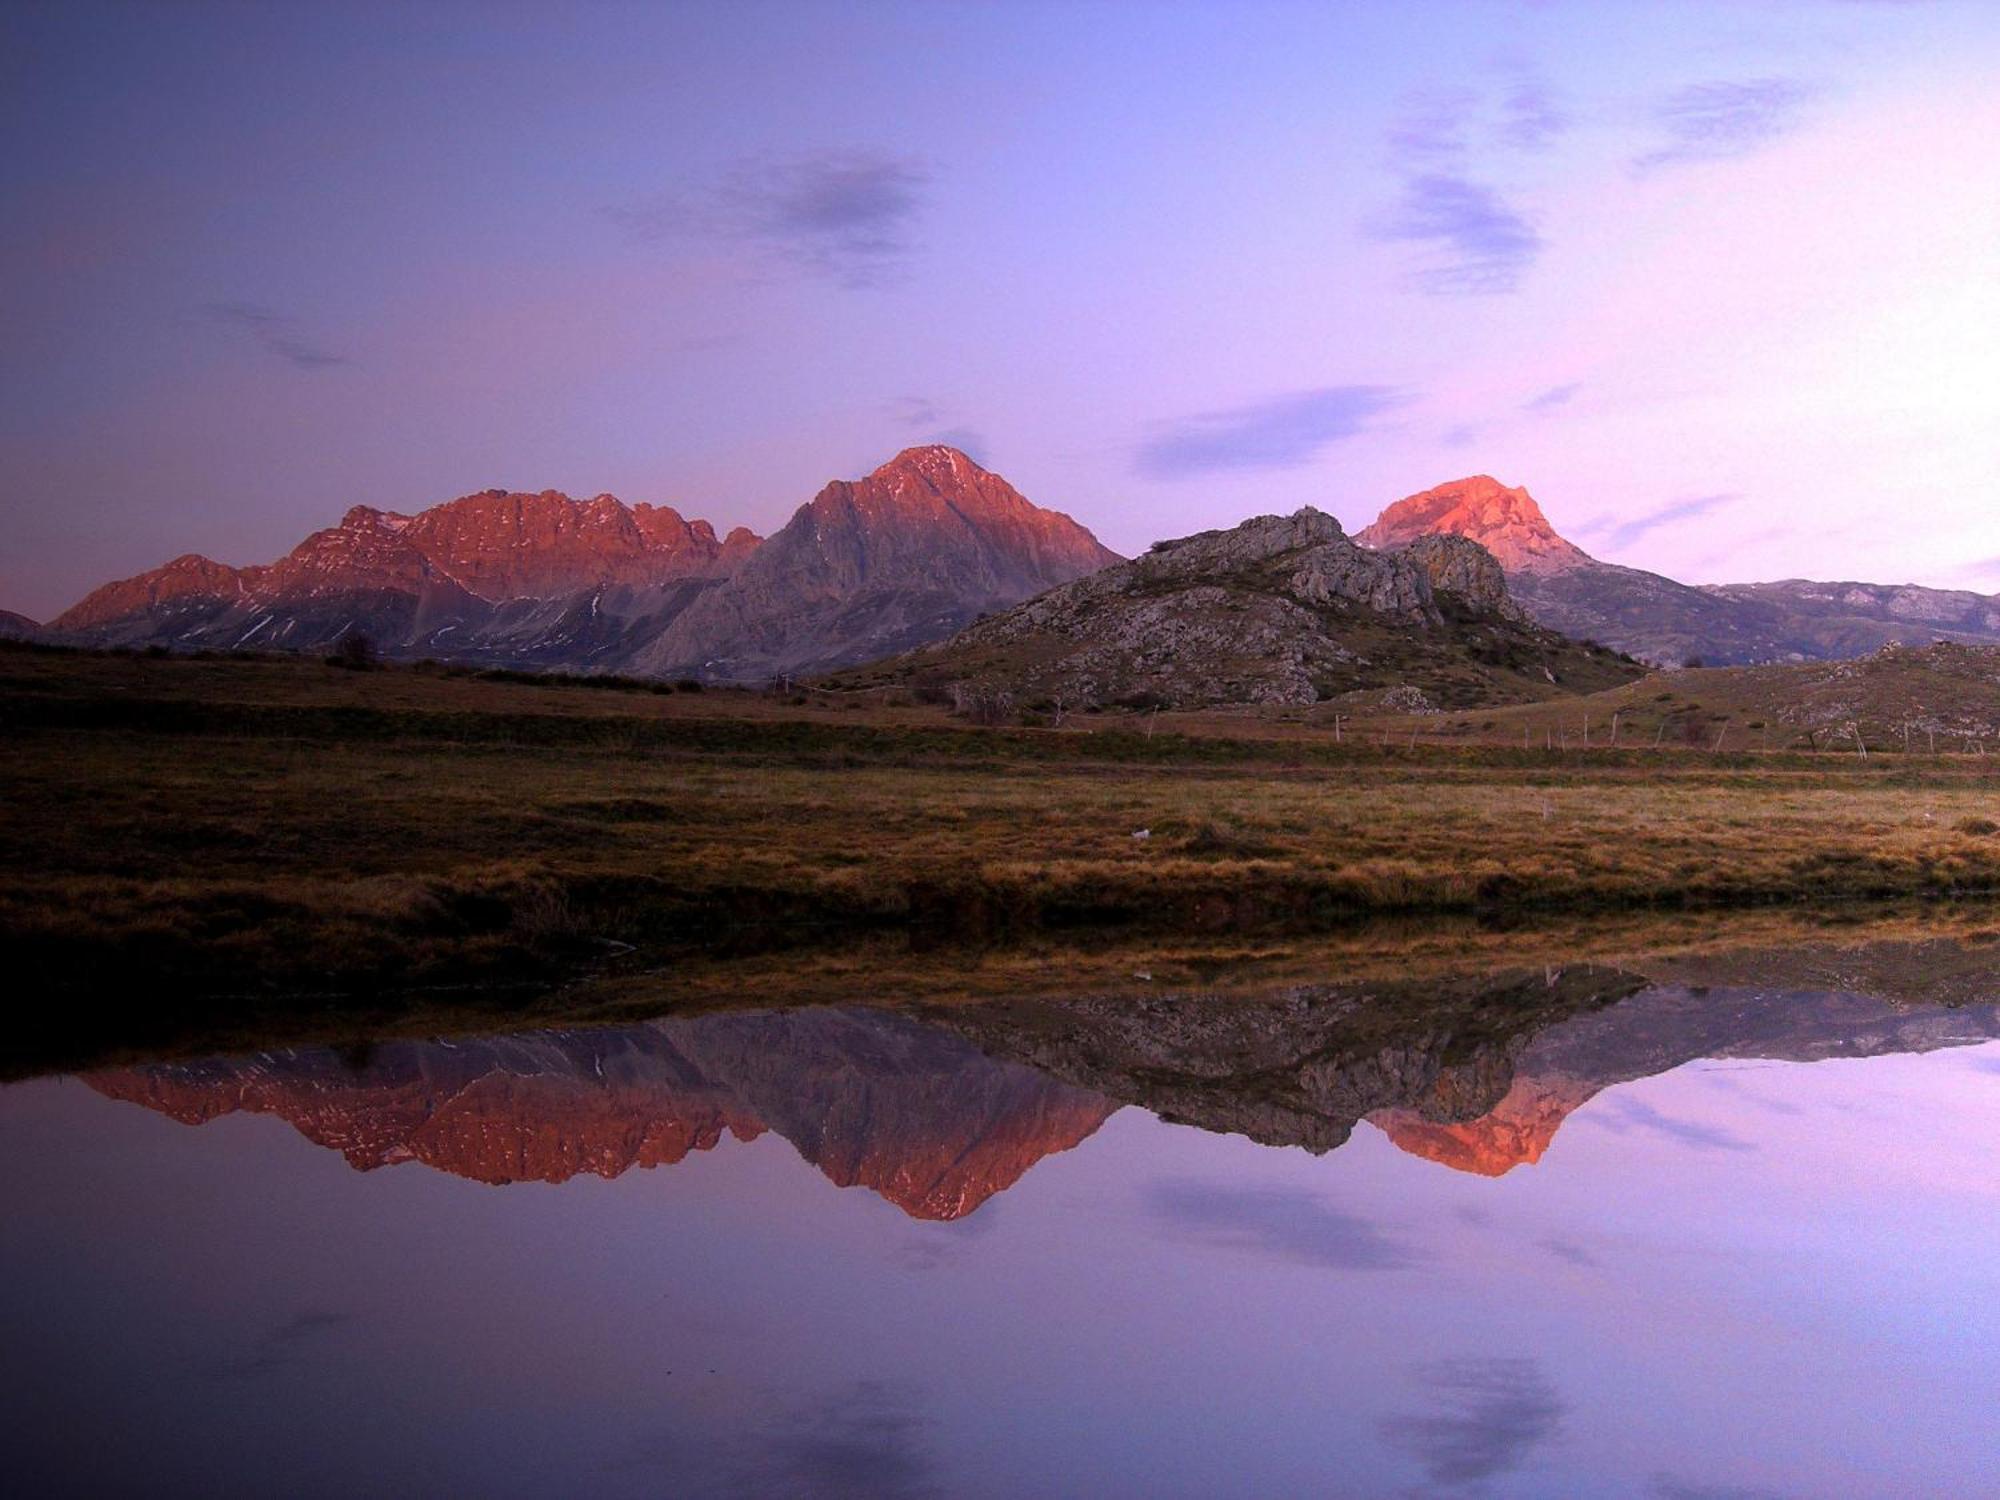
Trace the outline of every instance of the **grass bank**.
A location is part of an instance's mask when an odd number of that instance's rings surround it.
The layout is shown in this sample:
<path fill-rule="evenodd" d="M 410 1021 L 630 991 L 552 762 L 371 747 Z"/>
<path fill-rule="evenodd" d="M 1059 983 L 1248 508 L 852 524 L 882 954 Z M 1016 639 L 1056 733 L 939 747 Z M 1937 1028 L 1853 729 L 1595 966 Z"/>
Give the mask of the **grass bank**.
<path fill-rule="evenodd" d="M 8 651 L 0 663 L 0 938 L 12 973 L 37 995 L 230 991 L 311 995 L 548 976 L 631 949 L 809 944 L 834 933 L 892 930 L 976 940 L 1050 932 L 1304 934 L 1377 918 L 1709 909 L 1987 893 L 2000 889 L 2000 767 L 1989 757 L 1849 757 L 1641 749 L 1572 754 L 1477 744 L 1409 747 L 1232 726 L 1164 733 L 1124 718 L 1051 730 L 976 731 L 920 709 L 850 712 L 728 692 L 658 694 L 392 670 L 347 673 L 308 661 L 202 661 Z"/>

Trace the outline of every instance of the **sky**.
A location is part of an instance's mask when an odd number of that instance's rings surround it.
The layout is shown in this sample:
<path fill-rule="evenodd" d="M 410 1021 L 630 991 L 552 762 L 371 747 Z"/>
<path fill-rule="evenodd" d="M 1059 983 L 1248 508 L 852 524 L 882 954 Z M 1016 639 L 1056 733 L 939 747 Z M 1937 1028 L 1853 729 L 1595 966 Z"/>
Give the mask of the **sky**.
<path fill-rule="evenodd" d="M 2000 8 L 1986 0 L 1356 0 L 1348 4 L 1090 3 L 104 5 L 0 3 L 0 606 L 46 619 L 96 585 L 195 550 L 234 564 L 270 560 L 356 503 L 408 511 L 490 486 L 617 495 L 768 533 L 831 478 L 860 476 L 908 444 L 948 440 L 1128 554 L 1157 539 L 1314 504 L 1357 529 L 1395 498 L 1475 472 L 1529 487 L 1558 528 L 1595 555 L 1700 582 L 1808 576 L 2000 589 Z"/>

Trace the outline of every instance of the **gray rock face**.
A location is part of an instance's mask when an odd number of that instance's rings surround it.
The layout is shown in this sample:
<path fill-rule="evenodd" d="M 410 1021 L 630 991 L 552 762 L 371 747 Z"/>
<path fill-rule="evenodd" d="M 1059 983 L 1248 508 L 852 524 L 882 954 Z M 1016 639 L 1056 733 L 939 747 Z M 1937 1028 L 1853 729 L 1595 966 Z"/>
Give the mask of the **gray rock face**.
<path fill-rule="evenodd" d="M 1475 610 L 1523 618 L 1509 596 L 1505 573 L 1496 558 L 1482 545 L 1462 536 L 1434 533 L 1414 540 L 1403 553 L 1423 570 L 1434 594 L 1452 595 Z"/>

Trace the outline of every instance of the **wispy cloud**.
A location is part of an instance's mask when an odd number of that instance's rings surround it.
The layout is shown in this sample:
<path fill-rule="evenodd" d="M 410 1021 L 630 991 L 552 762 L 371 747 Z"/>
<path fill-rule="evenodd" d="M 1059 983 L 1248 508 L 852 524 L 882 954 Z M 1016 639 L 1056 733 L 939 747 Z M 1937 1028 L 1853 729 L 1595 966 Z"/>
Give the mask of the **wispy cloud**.
<path fill-rule="evenodd" d="M 1743 81 L 1717 81 L 1691 85 L 1676 92 L 1660 105 L 1655 115 L 1667 138 L 1664 144 L 1633 159 L 1632 169 L 1641 176 L 1673 166 L 1730 159 L 1750 154 L 1795 129 L 1811 90 L 1796 79 L 1770 77 Z"/>
<path fill-rule="evenodd" d="M 1765 1488 L 1711 1484 L 1689 1481 L 1662 1472 L 1652 1477 L 1651 1494 L 1658 1500 L 1787 1500 L 1785 1493 Z"/>
<path fill-rule="evenodd" d="M 895 397 L 885 405 L 892 420 L 911 427 L 929 426 L 943 420 L 944 412 L 933 400 L 918 396 Z"/>
<path fill-rule="evenodd" d="M 1522 213 L 1506 202 L 1494 188 L 1455 172 L 1422 172 L 1405 178 L 1396 208 L 1373 228 L 1376 239 L 1422 247 L 1423 259 L 1407 275 L 1411 287 L 1432 295 L 1486 295 L 1512 292 L 1546 245 L 1542 237 Z"/>
<path fill-rule="evenodd" d="M 907 269 L 931 179 L 931 169 L 919 158 L 877 151 L 841 151 L 741 162 L 706 191 L 673 193 L 641 203 L 606 207 L 602 214 L 632 238 L 646 243 L 681 236 L 719 238 L 752 244 L 804 272 L 849 288 L 877 287 L 898 281 Z"/>
<path fill-rule="evenodd" d="M 1639 1100 L 1621 1097 L 1610 1100 L 1607 1108 L 1590 1116 L 1601 1126 L 1620 1135 L 1632 1129 L 1645 1130 L 1699 1150 L 1742 1152 L 1754 1151 L 1756 1146 L 1726 1130 L 1668 1115 Z"/>
<path fill-rule="evenodd" d="M 1553 93 L 1538 82 L 1523 80 L 1515 85 L 1503 102 L 1501 120 L 1495 134 L 1503 143 L 1518 150 L 1544 151 L 1571 128 L 1572 120 Z"/>
<path fill-rule="evenodd" d="M 956 414 L 946 406 L 922 396 L 902 396 L 885 403 L 885 412 L 893 422 L 909 428 L 924 429 L 919 441 L 947 445 L 958 449 L 976 462 L 985 465 L 990 447 L 984 433 L 966 424 L 951 420 Z"/>
<path fill-rule="evenodd" d="M 321 1311 L 305 1311 L 267 1332 L 247 1354 L 215 1362 L 204 1367 L 202 1373 L 213 1379 L 233 1380 L 261 1376 L 300 1362 L 307 1346 L 349 1321 L 345 1315 Z"/>
<path fill-rule="evenodd" d="M 1471 90 L 1455 89 L 1421 93 L 1407 98 L 1386 132 L 1383 140 L 1392 158 L 1405 165 L 1423 161 L 1458 162 L 1467 153 L 1465 122 L 1478 112 L 1479 97 Z"/>
<path fill-rule="evenodd" d="M 1583 382 L 1571 382 L 1545 390 L 1522 404 L 1522 411 L 1533 413 L 1544 413 L 1567 405 L 1583 388 Z"/>
<path fill-rule="evenodd" d="M 1375 418 L 1407 402 L 1406 394 L 1390 387 L 1363 385 L 1315 388 L 1237 407 L 1165 422 L 1137 449 L 1135 469 L 1150 478 L 1175 479 L 1211 472 L 1298 467 L 1328 445 L 1364 432 Z"/>
<path fill-rule="evenodd" d="M 235 302 L 216 302 L 203 305 L 201 312 L 211 321 L 240 331 L 251 338 L 266 351 L 300 369 L 316 371 L 349 363 L 345 356 L 330 351 L 304 336 L 299 330 L 296 320 L 269 308 L 254 304 Z"/>
<path fill-rule="evenodd" d="M 1595 1268 L 1599 1263 L 1594 1255 L 1586 1248 L 1572 1241 L 1557 1237 L 1552 1237 L 1542 1241 L 1543 1248 L 1557 1258 L 1578 1267 Z"/>
<path fill-rule="evenodd" d="M 1426 1367 L 1420 1374 L 1440 1409 L 1432 1413 L 1391 1416 L 1379 1424 L 1386 1439 L 1416 1457 L 1434 1484 L 1453 1487 L 1475 1485 L 1521 1466 L 1534 1449 L 1558 1433 L 1566 1407 L 1533 1359 L 1467 1359 L 1447 1361 Z"/>
<path fill-rule="evenodd" d="M 727 1496 L 809 1496 L 835 1500 L 931 1500 L 942 1494 L 932 1450 L 932 1420 L 908 1390 L 865 1379 L 824 1393 L 748 1402 L 736 1415 L 750 1419 L 742 1429 L 718 1431 L 712 1423 L 682 1421 L 641 1436 L 626 1452 L 608 1457 L 602 1467 L 612 1474 L 657 1471 L 670 1476 L 669 1493 Z"/>
<path fill-rule="evenodd" d="M 1245 1251 L 1292 1263 L 1343 1270 L 1398 1270 L 1418 1263 L 1415 1254 L 1366 1220 L 1333 1209 L 1307 1193 L 1273 1188 L 1242 1187 L 1189 1180 L 1166 1180 L 1151 1184 L 1145 1192 L 1145 1205 L 1156 1220 L 1187 1237 L 1209 1245 Z"/>
<path fill-rule="evenodd" d="M 1512 292 L 1546 246 L 1529 219 L 1476 173 L 1469 128 L 1481 115 L 1478 95 L 1461 91 L 1420 96 L 1408 102 L 1383 138 L 1398 185 L 1397 202 L 1365 227 L 1375 240 L 1414 246 L 1417 254 L 1406 280 L 1413 289 L 1431 295 L 1482 295 Z M 1496 134 L 1503 143 L 1520 147 L 1556 127 L 1552 104 L 1525 83 L 1513 95 Z"/>
<path fill-rule="evenodd" d="M 1636 516 L 1624 517 L 1609 515 L 1596 517 L 1575 526 L 1575 535 L 1600 543 L 1609 551 L 1617 551 L 1633 545 L 1654 530 L 1699 517 L 1740 500 L 1741 494 L 1731 492 L 1686 498 L 1672 502 Z"/>

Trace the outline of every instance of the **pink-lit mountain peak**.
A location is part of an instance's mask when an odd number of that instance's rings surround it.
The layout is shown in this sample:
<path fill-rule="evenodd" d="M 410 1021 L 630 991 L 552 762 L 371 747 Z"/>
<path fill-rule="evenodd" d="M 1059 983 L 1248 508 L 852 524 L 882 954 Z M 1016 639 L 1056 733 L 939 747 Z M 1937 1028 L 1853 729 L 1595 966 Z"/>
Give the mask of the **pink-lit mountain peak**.
<path fill-rule="evenodd" d="M 1482 473 L 1409 496 L 1386 508 L 1373 524 L 1355 535 L 1361 545 L 1381 549 L 1403 546 L 1426 534 L 1446 533 L 1465 536 L 1484 545 L 1509 573 L 1562 573 L 1589 564 L 1594 560 L 1556 532 L 1530 493 L 1524 487 L 1509 487 Z"/>

